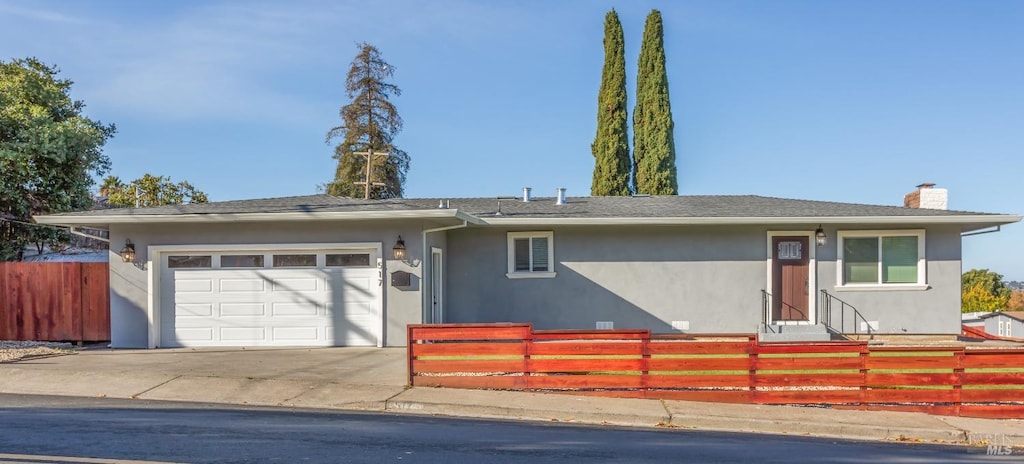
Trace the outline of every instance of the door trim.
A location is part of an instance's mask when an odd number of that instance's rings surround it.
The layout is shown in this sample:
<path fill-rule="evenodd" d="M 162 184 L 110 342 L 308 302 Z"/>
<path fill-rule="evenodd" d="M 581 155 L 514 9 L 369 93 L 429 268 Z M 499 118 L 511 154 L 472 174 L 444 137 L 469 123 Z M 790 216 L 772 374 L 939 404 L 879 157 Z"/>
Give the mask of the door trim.
<path fill-rule="evenodd" d="M 433 303 L 430 307 L 431 323 L 436 324 L 441 323 L 444 319 L 444 288 L 443 249 L 438 247 L 431 247 L 431 298 L 437 301 L 437 309 L 435 313 Z"/>
<path fill-rule="evenodd" d="M 767 276 L 765 289 L 771 294 L 768 304 L 769 309 L 767 323 L 773 325 L 813 325 L 817 323 L 817 300 L 816 296 L 818 292 L 817 281 L 816 251 L 817 247 L 813 230 L 803 231 L 778 231 L 768 230 L 766 240 L 766 262 Z M 771 309 L 777 296 L 770 293 L 773 288 L 773 258 L 774 254 L 773 243 L 773 238 L 782 236 L 803 237 L 808 237 L 809 260 L 808 265 L 808 321 L 775 321 Z"/>

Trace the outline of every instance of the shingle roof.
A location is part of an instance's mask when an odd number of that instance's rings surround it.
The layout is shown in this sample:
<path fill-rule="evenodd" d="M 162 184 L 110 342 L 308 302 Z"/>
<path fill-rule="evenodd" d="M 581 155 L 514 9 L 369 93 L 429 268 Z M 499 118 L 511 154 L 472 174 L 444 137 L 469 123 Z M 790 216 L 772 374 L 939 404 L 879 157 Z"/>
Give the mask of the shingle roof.
<path fill-rule="evenodd" d="M 424 211 L 438 209 L 441 202 L 446 200 L 448 207 L 482 218 L 698 218 L 889 217 L 918 217 L 999 215 L 987 213 L 941 210 L 777 198 L 749 195 L 598 197 L 569 197 L 564 205 L 556 205 L 554 198 L 540 197 L 526 203 L 517 198 L 395 199 L 383 200 L 369 200 L 345 198 L 322 195 L 316 195 L 137 208 L 120 208 L 57 214 L 52 216 L 162 216 L 220 214 L 346 212 Z"/>

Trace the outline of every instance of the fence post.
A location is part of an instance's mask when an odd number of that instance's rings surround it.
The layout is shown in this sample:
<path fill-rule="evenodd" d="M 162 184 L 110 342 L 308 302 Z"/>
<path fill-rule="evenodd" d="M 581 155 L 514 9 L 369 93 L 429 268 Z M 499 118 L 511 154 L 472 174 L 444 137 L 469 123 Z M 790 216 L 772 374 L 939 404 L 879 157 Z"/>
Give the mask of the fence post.
<path fill-rule="evenodd" d="M 414 386 L 414 371 L 413 362 L 415 358 L 413 352 L 416 341 L 413 337 L 414 329 L 412 324 L 408 324 L 407 327 L 407 386 L 410 387 Z"/>
<path fill-rule="evenodd" d="M 522 341 L 523 351 L 523 363 L 522 372 L 524 379 L 524 391 L 528 392 L 532 391 L 531 380 L 531 373 L 532 367 L 531 358 L 531 354 L 533 350 L 533 327 L 531 323 L 526 332 Z"/>
<path fill-rule="evenodd" d="M 748 338 L 748 379 L 749 403 L 758 403 L 757 384 L 758 355 L 759 349 L 759 340 L 757 335 L 753 335 Z"/>
<path fill-rule="evenodd" d="M 954 370 L 955 382 L 953 386 L 953 397 L 954 415 L 959 416 L 961 415 L 962 398 L 962 390 L 964 375 L 964 358 L 966 355 L 965 347 L 960 347 L 959 350 L 954 352 L 954 354 L 956 361 Z"/>
<path fill-rule="evenodd" d="M 867 362 L 870 355 L 870 350 L 866 342 L 861 342 L 859 354 L 860 370 L 860 382 L 858 404 L 860 410 L 864 410 L 868 409 L 867 398 L 867 379 L 868 373 Z"/>
<path fill-rule="evenodd" d="M 649 390 L 648 386 L 649 382 L 650 357 L 651 357 L 650 351 L 651 335 L 649 329 L 641 340 L 642 346 L 642 358 L 641 387 L 642 397 L 647 399 Z"/>

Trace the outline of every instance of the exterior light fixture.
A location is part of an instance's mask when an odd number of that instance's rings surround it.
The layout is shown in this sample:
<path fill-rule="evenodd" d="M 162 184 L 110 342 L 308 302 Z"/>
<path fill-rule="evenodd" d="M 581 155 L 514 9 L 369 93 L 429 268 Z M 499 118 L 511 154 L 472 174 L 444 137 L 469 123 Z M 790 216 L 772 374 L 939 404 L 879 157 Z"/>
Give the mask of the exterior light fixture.
<path fill-rule="evenodd" d="M 815 237 L 817 246 L 824 246 L 827 241 L 827 237 L 823 229 L 820 224 L 815 233 Z"/>
<path fill-rule="evenodd" d="M 122 259 L 124 263 L 134 262 L 136 256 L 135 247 L 133 243 L 128 239 L 126 239 L 124 247 L 120 250 L 119 254 Z"/>
<path fill-rule="evenodd" d="M 393 258 L 396 260 L 405 260 L 406 248 L 405 243 L 399 234 L 398 239 L 392 250 L 393 252 Z"/>

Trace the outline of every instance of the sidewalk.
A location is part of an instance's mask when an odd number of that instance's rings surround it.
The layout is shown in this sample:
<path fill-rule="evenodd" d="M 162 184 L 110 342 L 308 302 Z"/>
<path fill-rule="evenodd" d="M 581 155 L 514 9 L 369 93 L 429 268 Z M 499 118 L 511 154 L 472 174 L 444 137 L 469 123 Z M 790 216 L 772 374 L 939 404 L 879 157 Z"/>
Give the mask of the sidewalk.
<path fill-rule="evenodd" d="M 1013 446 L 1024 446 L 1024 421 L 932 416 L 920 413 L 837 410 L 833 409 L 608 398 L 554 394 L 427 388 L 406 388 L 406 351 L 402 348 L 315 348 L 259 349 L 221 348 L 213 349 L 87 350 L 74 355 L 43 358 L 0 364 L 0 393 L 158 400 L 400 413 L 644 427 L 654 427 L 835 437 L 849 439 L 981 444 L 994 441 Z"/>

